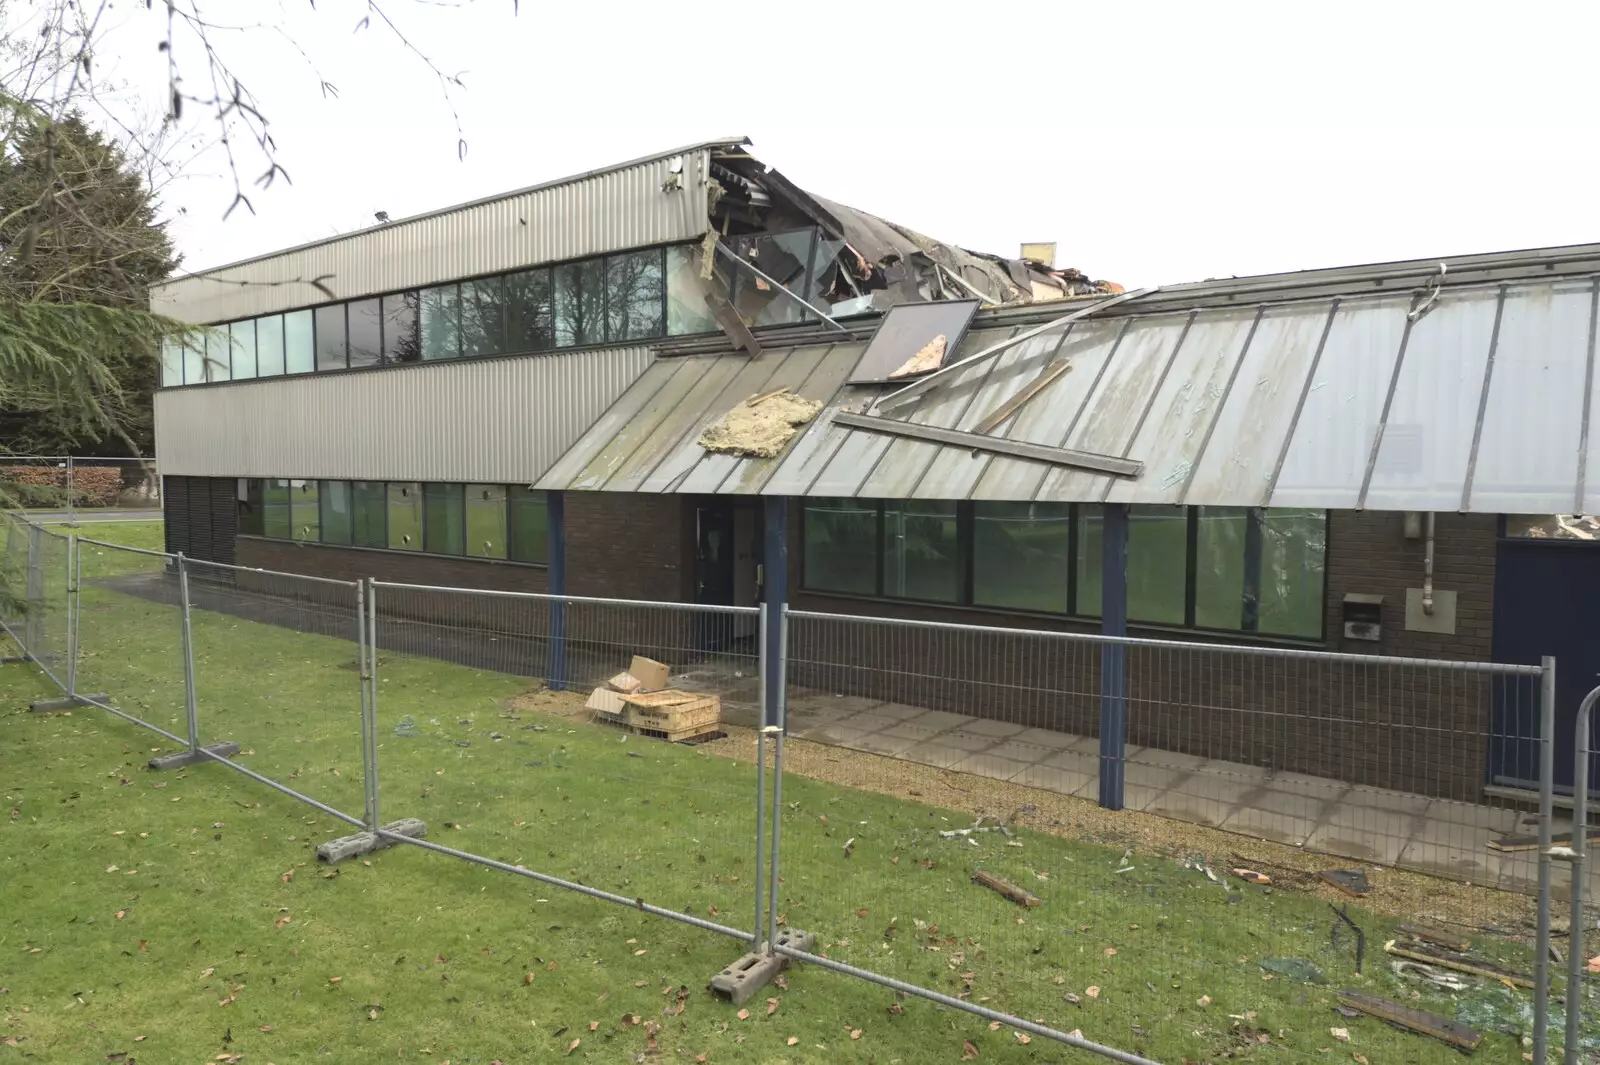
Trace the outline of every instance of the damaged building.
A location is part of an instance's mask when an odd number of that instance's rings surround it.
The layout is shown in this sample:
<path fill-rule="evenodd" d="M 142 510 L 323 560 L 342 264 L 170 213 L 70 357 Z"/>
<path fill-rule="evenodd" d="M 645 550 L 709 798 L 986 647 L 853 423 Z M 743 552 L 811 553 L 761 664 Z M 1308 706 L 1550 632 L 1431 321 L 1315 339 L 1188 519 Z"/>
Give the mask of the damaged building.
<path fill-rule="evenodd" d="M 1600 672 L 1600 641 L 1569 621 L 1600 593 L 1600 559 L 1586 515 L 1600 510 L 1600 433 L 1590 432 L 1600 245 L 1394 263 L 1130 291 L 1058 265 L 1048 245 L 1010 257 L 962 249 L 800 189 L 731 139 L 704 143 L 179 278 L 152 293 L 153 309 L 209 329 L 165 353 L 155 424 L 170 549 L 201 559 L 310 575 L 719 605 L 784 602 L 827 613 L 1478 661 L 1561 656 L 1564 686 Z M 1129 740 L 1242 763 L 1292 749 L 1300 772 L 1454 798 L 1525 787 L 1534 774 L 1533 695 L 1510 688 L 1459 700 L 1459 721 L 1435 721 L 1406 749 L 1320 743 L 1317 691 L 1290 660 L 1263 656 L 1261 669 L 1282 669 L 1283 706 L 1242 706 L 1225 684 L 1163 723 L 1134 723 Z M 932 678 L 920 700 L 982 716 L 986 661 L 952 657 L 877 664 L 882 672 Z M 1083 677 L 1084 701 L 1030 707 L 1028 725 L 1094 736 L 1097 679 Z M 1408 714 L 1403 691 L 1365 709 L 1367 730 Z M 1559 707 L 1567 751 L 1578 694 L 1563 687 Z M 755 640 L 755 631 L 698 632 L 706 643 Z"/>

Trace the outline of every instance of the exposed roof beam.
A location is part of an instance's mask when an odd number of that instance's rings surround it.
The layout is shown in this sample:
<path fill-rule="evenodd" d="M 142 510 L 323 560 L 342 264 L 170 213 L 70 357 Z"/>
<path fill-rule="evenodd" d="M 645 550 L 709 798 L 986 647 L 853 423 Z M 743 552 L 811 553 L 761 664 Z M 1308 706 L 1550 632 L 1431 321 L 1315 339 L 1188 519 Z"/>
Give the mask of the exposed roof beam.
<path fill-rule="evenodd" d="M 984 359 L 990 358 L 1021 343 L 1061 328 L 1092 314 L 1157 291 L 1157 288 L 1147 288 L 1119 294 L 1012 336 L 961 360 L 949 364 L 936 371 L 877 401 L 874 408 L 881 409 L 900 405 L 929 389 L 945 375 Z"/>
<path fill-rule="evenodd" d="M 1070 467 L 1129 478 L 1139 477 L 1143 470 L 1143 463 L 1136 460 L 1039 444 L 1008 440 L 969 432 L 901 421 L 879 416 L 840 412 L 833 416 L 834 423 L 845 427 L 941 444 L 1053 465 Z"/>

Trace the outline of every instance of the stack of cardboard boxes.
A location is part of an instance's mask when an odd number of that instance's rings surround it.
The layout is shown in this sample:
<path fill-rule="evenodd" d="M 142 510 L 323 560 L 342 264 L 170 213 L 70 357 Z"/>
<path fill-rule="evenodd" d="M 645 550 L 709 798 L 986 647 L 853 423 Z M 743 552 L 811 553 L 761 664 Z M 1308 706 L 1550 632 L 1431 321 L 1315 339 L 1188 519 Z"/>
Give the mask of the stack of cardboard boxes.
<path fill-rule="evenodd" d="M 628 669 L 611 678 L 605 687 L 595 688 L 585 706 L 600 720 L 627 727 L 634 731 L 676 742 L 719 731 L 721 709 L 719 695 L 684 692 L 669 686 L 670 670 L 667 665 L 635 654 Z"/>

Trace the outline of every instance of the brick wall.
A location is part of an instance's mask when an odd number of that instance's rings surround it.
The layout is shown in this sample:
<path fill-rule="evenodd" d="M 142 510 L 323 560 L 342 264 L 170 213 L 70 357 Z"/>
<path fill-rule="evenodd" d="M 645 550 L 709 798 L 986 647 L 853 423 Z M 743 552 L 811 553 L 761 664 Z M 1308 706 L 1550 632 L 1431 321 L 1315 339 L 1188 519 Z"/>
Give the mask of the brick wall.
<path fill-rule="evenodd" d="M 1128 743 L 1463 800 L 1475 797 L 1483 779 L 1493 684 L 1509 682 L 1431 667 L 1353 664 L 1217 650 L 1137 647 L 1128 650 Z M 1088 735 L 1099 732 L 1100 646 L 1091 641 L 798 619 L 791 625 L 793 681 L 831 692 L 866 696 Z M 1423 542 L 1404 539 L 1400 514 L 1334 512 L 1330 514 L 1326 641 L 1316 649 L 1483 662 L 1490 658 L 1495 525 L 1493 516 L 1439 515 L 1436 528 L 1435 587 L 1458 592 L 1457 633 L 1449 636 L 1404 631 L 1405 588 L 1422 586 Z M 804 592 L 796 565 L 791 571 L 791 605 L 801 610 L 1081 634 L 1096 633 L 1098 624 L 920 604 L 862 600 Z M 1384 595 L 1382 646 L 1343 641 L 1341 603 L 1347 591 Z M 1243 640 L 1134 630 L 1132 635 L 1238 648 Z M 790 548 L 796 564 L 802 555 L 797 539 Z"/>

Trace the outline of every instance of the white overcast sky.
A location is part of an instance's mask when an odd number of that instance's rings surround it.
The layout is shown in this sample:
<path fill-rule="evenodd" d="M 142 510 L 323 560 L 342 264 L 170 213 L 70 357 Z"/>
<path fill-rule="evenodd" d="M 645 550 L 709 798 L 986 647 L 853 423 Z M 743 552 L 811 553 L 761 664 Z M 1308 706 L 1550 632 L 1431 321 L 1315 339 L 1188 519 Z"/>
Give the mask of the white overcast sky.
<path fill-rule="evenodd" d="M 353 33 L 366 5 L 342 0 L 201 0 L 212 19 L 277 27 L 218 33 L 217 42 L 260 100 L 293 184 L 251 191 L 257 214 L 220 219 L 232 195 L 219 151 L 202 152 L 163 196 L 187 269 L 199 269 L 370 225 L 377 210 L 401 217 L 705 139 L 749 135 L 756 155 L 806 188 L 965 247 L 1013 255 L 1023 240 L 1057 240 L 1060 263 L 1129 285 L 1600 240 L 1600 139 L 1593 76 L 1600 4 L 1277 2 L 756 4 L 671 2 L 565 2 L 483 0 L 458 6 L 386 0 L 383 8 L 442 69 L 461 72 L 468 88 L 453 94 L 469 149 L 459 161 L 451 113 L 426 65 L 379 27 Z M 130 83 L 129 97 L 160 101 L 166 72 L 158 19 L 135 0 L 118 0 L 99 60 L 101 73 Z M 191 92 L 202 92 L 203 60 L 180 40 L 177 58 Z M 340 95 L 325 100 L 291 36 Z M 244 151 L 240 169 L 253 178 L 261 158 Z"/>

